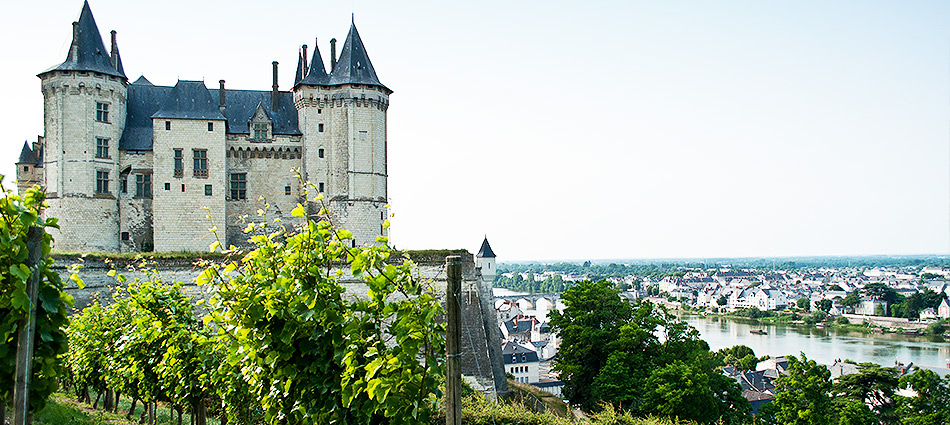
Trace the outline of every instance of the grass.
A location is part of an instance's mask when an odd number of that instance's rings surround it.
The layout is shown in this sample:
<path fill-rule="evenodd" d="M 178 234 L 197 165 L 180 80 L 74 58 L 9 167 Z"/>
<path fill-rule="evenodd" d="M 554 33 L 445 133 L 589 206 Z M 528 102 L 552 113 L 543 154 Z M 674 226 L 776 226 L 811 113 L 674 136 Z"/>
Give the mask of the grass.
<path fill-rule="evenodd" d="M 564 418 L 572 418 L 569 406 L 556 396 L 540 389 L 529 384 L 519 383 L 509 379 L 508 382 L 509 390 L 516 393 L 527 394 L 531 394 L 543 403 L 547 412 L 550 412 L 557 416 Z"/>

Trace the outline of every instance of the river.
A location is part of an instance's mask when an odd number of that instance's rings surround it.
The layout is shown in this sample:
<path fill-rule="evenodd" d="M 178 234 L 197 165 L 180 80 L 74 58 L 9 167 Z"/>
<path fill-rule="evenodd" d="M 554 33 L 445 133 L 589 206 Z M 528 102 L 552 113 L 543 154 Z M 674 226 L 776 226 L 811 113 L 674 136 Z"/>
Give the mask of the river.
<path fill-rule="evenodd" d="M 753 348 L 757 356 L 768 355 L 777 356 L 804 353 L 808 358 L 823 364 L 832 364 L 835 359 L 848 359 L 858 362 L 870 362 L 892 367 L 895 361 L 915 364 L 932 370 L 942 375 L 947 375 L 950 361 L 950 342 L 940 337 L 923 336 L 915 337 L 894 334 L 872 335 L 836 329 L 820 329 L 806 326 L 759 324 L 753 321 L 739 319 L 685 315 L 681 318 L 697 329 L 713 351 L 740 344 Z M 764 329 L 768 335 L 750 334 L 751 329 Z"/>

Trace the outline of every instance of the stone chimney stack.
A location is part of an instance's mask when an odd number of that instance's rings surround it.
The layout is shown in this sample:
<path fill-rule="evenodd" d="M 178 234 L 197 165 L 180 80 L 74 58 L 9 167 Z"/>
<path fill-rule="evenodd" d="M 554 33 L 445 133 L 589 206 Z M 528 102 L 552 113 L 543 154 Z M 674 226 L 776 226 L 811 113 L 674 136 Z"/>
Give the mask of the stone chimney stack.
<path fill-rule="evenodd" d="M 334 71 L 337 60 L 335 45 L 336 45 L 336 40 L 337 39 L 333 38 L 330 40 L 331 50 L 331 68 L 330 72 L 332 73 Z"/>
<path fill-rule="evenodd" d="M 71 45 L 70 49 L 72 61 L 77 62 L 79 58 L 78 57 L 79 39 L 78 41 L 79 35 L 79 22 L 73 22 L 73 36 Z"/>
<path fill-rule="evenodd" d="M 302 44 L 303 58 L 303 73 L 302 77 L 306 77 L 309 71 L 307 55 L 308 46 L 305 43 L 303 46 Z"/>
<path fill-rule="evenodd" d="M 117 34 L 116 30 L 111 30 L 111 42 L 110 61 L 114 69 L 117 69 L 117 57 L 118 53 L 117 42 L 116 36 Z"/>
<path fill-rule="evenodd" d="M 223 116 L 226 110 L 226 105 L 225 84 L 225 80 L 221 79 L 223 80 L 219 80 L 219 109 Z"/>
<path fill-rule="evenodd" d="M 273 68 L 273 75 L 272 98 L 272 110 L 277 112 L 278 108 L 278 64 L 277 60 L 272 62 Z"/>

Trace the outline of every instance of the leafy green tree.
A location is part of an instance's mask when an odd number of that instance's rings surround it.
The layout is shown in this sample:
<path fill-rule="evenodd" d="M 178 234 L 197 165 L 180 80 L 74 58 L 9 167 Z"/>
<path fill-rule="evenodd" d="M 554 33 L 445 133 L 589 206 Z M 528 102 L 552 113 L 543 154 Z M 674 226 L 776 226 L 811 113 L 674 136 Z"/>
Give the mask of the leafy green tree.
<path fill-rule="evenodd" d="M 35 413 L 43 409 L 47 399 L 57 388 L 57 378 L 62 375 L 57 357 L 67 350 L 67 339 L 65 328 L 68 322 L 67 310 L 72 304 L 72 297 L 63 292 L 64 285 L 59 275 L 51 269 L 54 260 L 48 257 L 51 248 L 52 236 L 44 231 L 41 243 L 42 258 L 37 268 L 33 269 L 28 264 L 27 233 L 31 227 L 58 228 L 57 218 L 42 218 L 41 213 L 45 205 L 45 194 L 36 186 L 25 191 L 22 197 L 5 188 L 0 175 L 0 257 L 0 406 L 12 399 L 14 387 L 18 329 L 20 321 L 28 315 L 33 305 L 26 291 L 28 279 L 35 273 L 39 273 L 39 281 L 35 325 L 35 336 L 31 384 L 29 397 L 30 411 Z M 73 275 L 73 279 L 81 285 L 81 281 Z"/>
<path fill-rule="evenodd" d="M 801 352 L 801 360 L 793 356 L 788 356 L 788 366 L 787 373 L 783 374 L 775 381 L 777 393 L 773 402 L 768 405 L 766 414 L 774 417 L 777 423 L 791 425 L 826 425 L 833 422 L 836 415 L 831 396 L 832 385 L 830 381 L 830 371 L 825 367 L 809 359 Z"/>
<path fill-rule="evenodd" d="M 898 414 L 904 424 L 913 425 L 933 425 L 950 423 L 950 378 L 942 378 L 934 372 L 926 369 L 915 368 L 914 372 L 900 378 L 899 385 L 913 390 L 917 395 L 912 397 L 897 396 Z"/>
<path fill-rule="evenodd" d="M 619 300 L 617 291 L 604 282 L 583 282 L 566 291 L 562 297 L 567 307 L 563 313 L 552 313 L 552 327 L 563 339 L 555 369 L 560 371 L 569 388 L 571 401 L 588 410 L 595 409 L 601 402 L 620 406 L 636 415 L 657 414 L 696 418 L 705 422 L 721 420 L 731 424 L 734 417 L 743 417 L 750 409 L 736 382 L 718 372 L 718 354 L 711 353 L 695 329 L 660 307 L 648 302 L 640 302 L 632 306 Z"/>
<path fill-rule="evenodd" d="M 725 306 L 728 302 L 727 298 L 726 297 L 721 295 L 717 300 L 717 304 L 721 307 L 721 306 Z"/>
<path fill-rule="evenodd" d="M 832 301 L 827 299 L 821 299 L 823 300 L 819 300 L 816 304 L 817 309 L 827 313 L 830 311 L 833 305 Z"/>
<path fill-rule="evenodd" d="M 845 307 L 852 308 L 856 307 L 860 302 L 860 291 L 856 289 L 842 299 L 839 303 L 840 304 Z"/>
<path fill-rule="evenodd" d="M 806 312 L 810 311 L 811 305 L 810 299 L 806 298 L 800 298 L 795 302 L 798 307 Z"/>
<path fill-rule="evenodd" d="M 630 304 L 620 299 L 616 291 L 605 281 L 594 282 L 584 281 L 563 292 L 561 299 L 565 306 L 564 311 L 552 311 L 550 325 L 561 339 L 561 347 L 554 368 L 566 382 L 563 392 L 565 398 L 586 410 L 590 410 L 596 407 L 598 401 L 594 396 L 592 387 L 595 379 L 607 362 L 613 346 L 618 343 L 618 336 L 632 344 L 652 342 L 655 337 L 631 327 L 621 331 L 621 327 L 633 317 L 633 311 Z"/>
<path fill-rule="evenodd" d="M 894 397 L 899 383 L 898 372 L 894 368 L 884 367 L 871 363 L 861 363 L 859 367 L 859 373 L 841 376 L 833 385 L 833 391 L 837 396 L 835 400 L 843 417 L 847 414 L 859 419 L 865 417 L 863 412 L 866 410 L 871 413 L 874 420 L 866 423 L 896 423 L 898 419 L 895 415 L 896 406 Z M 861 409 L 857 406 L 864 406 L 866 409 Z"/>

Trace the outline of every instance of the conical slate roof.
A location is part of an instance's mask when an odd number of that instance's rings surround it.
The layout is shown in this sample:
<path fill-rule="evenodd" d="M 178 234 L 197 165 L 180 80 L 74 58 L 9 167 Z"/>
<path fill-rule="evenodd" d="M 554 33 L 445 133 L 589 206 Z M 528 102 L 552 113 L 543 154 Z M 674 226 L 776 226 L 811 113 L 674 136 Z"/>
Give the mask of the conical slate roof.
<path fill-rule="evenodd" d="M 319 45 L 315 42 L 313 55 L 310 63 L 309 70 L 301 80 L 295 84 L 318 85 L 327 85 L 329 82 L 329 77 L 326 72 L 321 54 L 319 49 Z"/>
<path fill-rule="evenodd" d="M 61 64 L 42 73 L 59 70 L 64 71 L 91 71 L 122 78 L 126 78 L 119 60 L 118 70 L 112 65 L 109 53 L 106 49 L 87 0 L 83 6 L 72 43 L 78 46 L 78 48 L 70 47 L 65 61 Z"/>
<path fill-rule="evenodd" d="M 194 119 L 204 119 L 221 120 L 225 119 L 204 83 L 200 81 L 179 80 L 163 103 L 160 109 L 150 117 L 155 118 Z"/>
<path fill-rule="evenodd" d="M 497 256 L 493 253 L 486 236 L 482 244 L 480 249 L 476 255 L 476 257 L 481 258 L 494 258 Z"/>
<path fill-rule="evenodd" d="M 305 73 L 304 66 L 304 57 L 302 53 L 298 51 L 298 62 L 295 76 L 295 80 L 294 85 L 296 86 L 303 78 Z"/>
<path fill-rule="evenodd" d="M 385 87 L 379 80 L 377 76 L 356 28 L 355 23 L 351 23 L 350 29 L 335 67 L 330 76 L 329 81 L 329 85 L 352 84 L 364 84 Z"/>
<path fill-rule="evenodd" d="M 38 161 L 31 148 L 30 147 L 29 143 L 25 141 L 18 160 L 17 164 L 29 163 L 30 164 L 36 164 Z"/>

